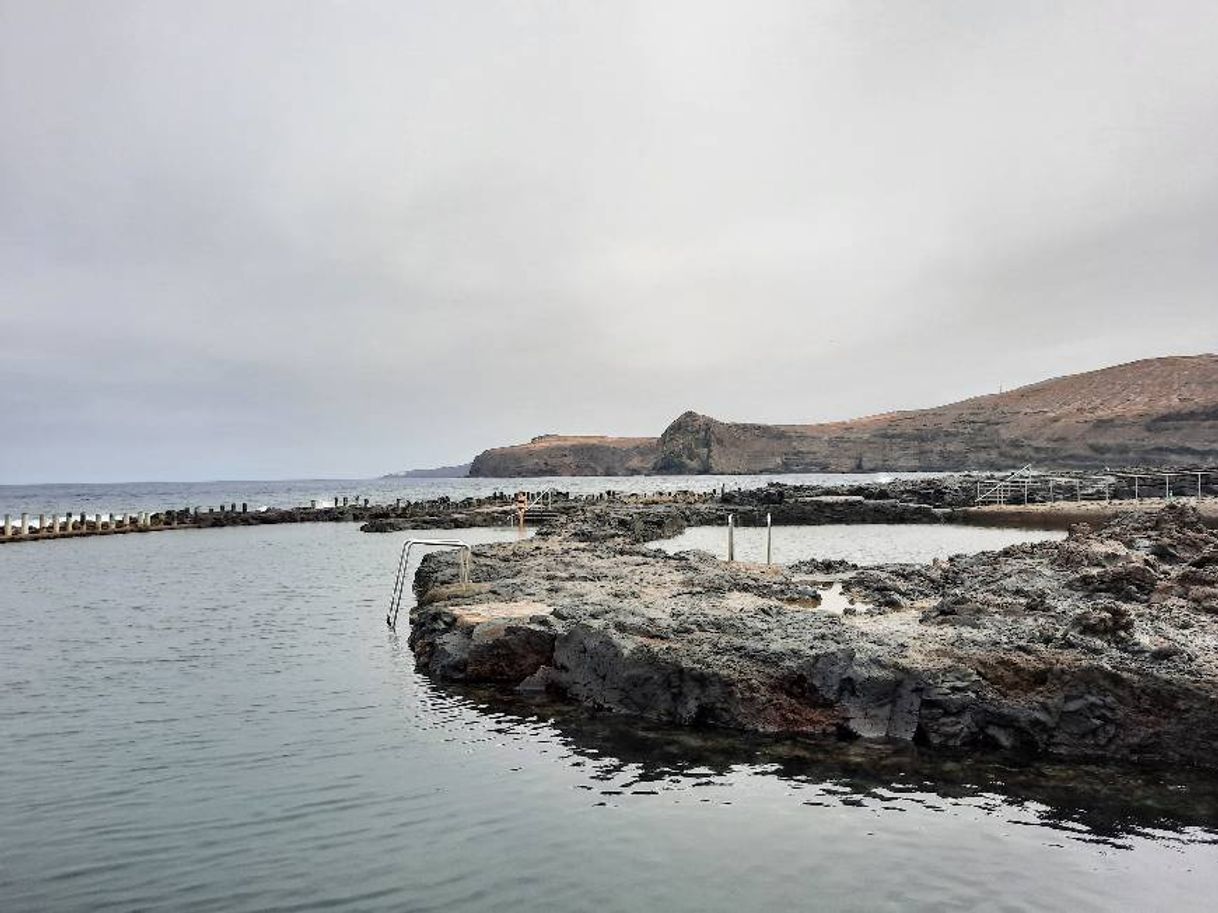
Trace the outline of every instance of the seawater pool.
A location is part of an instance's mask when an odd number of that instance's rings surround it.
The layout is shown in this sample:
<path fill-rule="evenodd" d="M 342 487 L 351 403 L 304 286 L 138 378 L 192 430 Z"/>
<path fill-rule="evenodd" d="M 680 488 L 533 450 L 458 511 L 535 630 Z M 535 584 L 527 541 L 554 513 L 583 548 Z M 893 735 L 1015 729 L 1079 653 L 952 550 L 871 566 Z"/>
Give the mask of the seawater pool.
<path fill-rule="evenodd" d="M 930 756 L 911 748 L 871 743 L 825 744 L 666 728 L 488 692 L 441 688 L 415 672 L 402 629 L 390 633 L 382 620 L 402 535 L 368 535 L 347 524 L 303 524 L 15 544 L 0 549 L 0 909 L 7 911 L 162 910 L 185 911 L 739 911 L 789 909 L 832 911 L 1204 911 L 1218 892 L 1218 788 L 1211 777 L 1180 771 L 1136 771 Z M 420 534 L 497 542 L 513 533 L 471 529 Z"/>
<path fill-rule="evenodd" d="M 776 526 L 772 529 L 772 560 L 780 565 L 811 558 L 845 560 L 860 564 L 905 563 L 926 563 L 955 554 L 996 550 L 1016 543 L 1063 539 L 1066 534 L 1060 531 L 1008 528 L 992 528 L 955 524 L 827 524 L 821 525 Z M 672 553 L 694 549 L 703 550 L 722 558 L 726 557 L 728 531 L 725 526 L 694 526 L 673 538 L 647 543 L 653 547 Z M 738 561 L 765 562 L 767 531 L 764 527 L 739 527 L 734 530 L 735 556 Z"/>

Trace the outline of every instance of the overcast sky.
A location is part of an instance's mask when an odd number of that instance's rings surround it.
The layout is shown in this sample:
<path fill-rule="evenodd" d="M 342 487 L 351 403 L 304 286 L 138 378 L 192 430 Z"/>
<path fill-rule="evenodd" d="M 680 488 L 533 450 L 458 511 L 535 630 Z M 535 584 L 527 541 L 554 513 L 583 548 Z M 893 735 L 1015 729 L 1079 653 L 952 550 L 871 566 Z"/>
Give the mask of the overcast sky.
<path fill-rule="evenodd" d="M 735 420 L 809 422 L 939 403 L 1135 358 L 1218 349 L 1218 4 L 1211 2 L 642 2 L 70 2 L 0 2 L 0 482 L 354 476 L 466 460 L 480 449 L 545 432 L 655 434 L 685 408 Z"/>

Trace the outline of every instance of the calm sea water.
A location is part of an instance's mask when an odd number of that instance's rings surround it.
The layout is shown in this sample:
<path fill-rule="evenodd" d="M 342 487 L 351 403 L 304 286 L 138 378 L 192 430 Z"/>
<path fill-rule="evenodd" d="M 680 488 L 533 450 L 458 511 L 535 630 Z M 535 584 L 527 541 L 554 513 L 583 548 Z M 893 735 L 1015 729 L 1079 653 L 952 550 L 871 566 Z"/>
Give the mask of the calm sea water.
<path fill-rule="evenodd" d="M 336 498 L 369 499 L 373 503 L 391 503 L 397 498 L 415 501 L 447 496 L 454 499 L 487 496 L 497 491 L 540 490 L 552 487 L 578 494 L 595 494 L 610 490 L 626 493 L 681 490 L 698 491 L 760 487 L 777 480 L 791 484 L 848 485 L 880 479 L 912 478 L 939 475 L 934 473 L 891 473 L 883 474 L 796 474 L 780 475 L 588 477 L 513 479 L 408 479 L 240 481 L 132 483 L 111 484 L 73 483 L 38 485 L 0 485 L 0 515 L 107 512 L 112 513 L 247 503 L 250 508 L 307 506 L 314 499 L 322 506 L 332 506 Z"/>
<path fill-rule="evenodd" d="M 1218 895 L 1218 788 L 1206 777 L 921 756 L 907 748 L 766 741 L 728 734 L 672 730 L 550 706 L 439 688 L 414 672 L 404 634 L 387 631 L 382 618 L 401 536 L 366 535 L 350 524 L 300 524 L 18 544 L 0 548 L 0 909 L 7 911 L 161 910 L 186 911 L 731 911 L 815 909 L 825 911 L 1209 911 Z M 471 529 L 463 537 L 488 542 L 511 533 Z"/>
<path fill-rule="evenodd" d="M 1005 528 L 983 528 L 962 525 L 827 524 L 811 526 L 778 526 L 772 530 L 771 556 L 774 563 L 785 564 L 809 558 L 847 560 L 860 564 L 894 563 L 899 562 L 925 563 L 954 554 L 1000 549 L 1014 543 L 1063 539 L 1066 532 Z M 727 533 L 725 526 L 695 526 L 672 538 L 649 543 L 653 547 L 672 553 L 693 549 L 707 551 L 722 558 L 726 557 Z M 759 527 L 741 527 L 733 530 L 735 559 L 746 562 L 765 562 L 767 530 Z"/>

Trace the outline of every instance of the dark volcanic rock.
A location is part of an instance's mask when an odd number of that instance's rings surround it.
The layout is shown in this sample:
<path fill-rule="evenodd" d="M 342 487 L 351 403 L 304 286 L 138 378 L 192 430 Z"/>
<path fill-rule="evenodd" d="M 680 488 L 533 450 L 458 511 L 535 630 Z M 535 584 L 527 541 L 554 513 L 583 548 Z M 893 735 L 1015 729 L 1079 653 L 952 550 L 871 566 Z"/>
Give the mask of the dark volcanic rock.
<path fill-rule="evenodd" d="M 564 534 L 476 550 L 473 585 L 463 591 L 455 581 L 452 556 L 428 556 L 415 583 L 421 604 L 412 613 L 411 644 L 423 668 L 440 677 L 546 688 L 588 705 L 664 721 L 774 732 L 818 733 L 903 739 L 956 748 L 994 747 L 1063 756 L 1173 761 L 1218 767 L 1218 667 L 1217 536 L 1188 508 L 1174 507 L 1155 513 L 1122 517 L 1097 531 L 1078 527 L 1066 541 L 1038 543 L 923 565 L 893 565 L 855 570 L 845 578 L 844 593 L 857 601 L 844 612 L 824 608 L 812 564 L 794 570 L 724 563 L 700 552 L 671 556 L 637 547 L 619 532 L 606 541 L 579 541 Z"/>

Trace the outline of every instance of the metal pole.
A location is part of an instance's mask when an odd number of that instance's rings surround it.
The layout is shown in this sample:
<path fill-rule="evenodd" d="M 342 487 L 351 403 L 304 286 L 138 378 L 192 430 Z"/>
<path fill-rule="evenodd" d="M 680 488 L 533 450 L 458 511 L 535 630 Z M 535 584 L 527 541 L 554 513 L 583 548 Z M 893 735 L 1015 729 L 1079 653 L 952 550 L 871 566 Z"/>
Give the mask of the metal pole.
<path fill-rule="evenodd" d="M 727 562 L 734 562 L 734 514 L 729 514 L 728 519 L 728 529 Z"/>
<path fill-rule="evenodd" d="M 766 562 L 767 566 L 771 565 L 772 551 L 772 518 L 770 513 L 767 513 L 767 535 L 766 558 Z"/>

